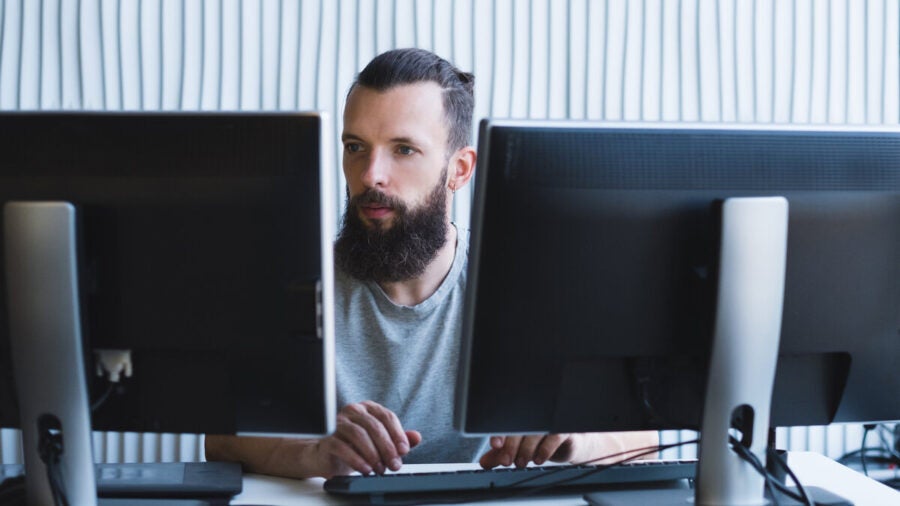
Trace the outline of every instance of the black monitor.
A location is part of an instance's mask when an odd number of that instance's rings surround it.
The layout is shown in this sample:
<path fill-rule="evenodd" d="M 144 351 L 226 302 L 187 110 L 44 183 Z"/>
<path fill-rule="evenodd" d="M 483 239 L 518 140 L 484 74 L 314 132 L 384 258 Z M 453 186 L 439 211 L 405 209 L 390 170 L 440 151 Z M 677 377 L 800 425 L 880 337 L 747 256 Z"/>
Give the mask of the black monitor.
<path fill-rule="evenodd" d="M 724 243 L 723 208 L 737 198 L 786 198 L 786 253 L 782 254 L 783 303 L 774 316 L 781 329 L 771 410 L 763 425 L 786 426 L 900 419 L 900 130 L 769 127 L 640 125 L 485 120 L 481 125 L 462 364 L 457 410 L 457 427 L 472 434 L 646 430 L 653 429 L 700 429 L 708 392 L 733 379 L 730 371 L 708 379 L 715 328 L 722 321 L 720 251 Z M 750 351 L 766 345 L 751 341 Z"/>
<path fill-rule="evenodd" d="M 335 422 L 333 347 L 333 276 L 332 245 L 336 215 L 332 151 L 323 139 L 327 118 L 317 113 L 8 113 L 0 115 L 0 200 L 4 221 L 0 262 L 0 426 L 24 429 L 27 477 L 43 475 L 32 471 L 38 424 L 61 430 L 69 453 L 82 446 L 90 459 L 89 430 L 213 433 L 321 435 L 331 432 Z M 112 386 L 107 375 L 95 376 L 101 357 L 129 367 L 133 373 Z M 86 419 L 87 400 L 97 404 Z M 62 411 L 76 410 L 74 422 Z"/>

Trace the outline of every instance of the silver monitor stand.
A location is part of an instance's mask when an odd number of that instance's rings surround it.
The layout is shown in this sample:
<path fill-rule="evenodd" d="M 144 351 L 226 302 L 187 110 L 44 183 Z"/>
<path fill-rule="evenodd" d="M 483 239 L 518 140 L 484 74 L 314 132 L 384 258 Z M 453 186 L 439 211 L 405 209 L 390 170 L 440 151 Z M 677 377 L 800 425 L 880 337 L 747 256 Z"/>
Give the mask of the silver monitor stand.
<path fill-rule="evenodd" d="M 77 270 L 75 208 L 68 202 L 8 202 L 4 208 L 6 273 L 11 352 L 23 434 L 27 504 L 53 506 L 54 497 L 48 476 L 48 468 L 42 460 L 40 446 L 52 458 L 58 454 L 58 463 L 50 467 L 53 481 L 63 488 L 69 504 L 96 506 L 97 498 L 91 444 L 89 404 L 85 377 L 79 308 Z"/>
<path fill-rule="evenodd" d="M 764 478 L 731 448 L 730 438 L 734 437 L 765 464 L 769 415 L 780 340 L 787 248 L 788 202 L 782 197 L 727 198 L 723 204 L 716 320 L 710 362 L 701 432 L 696 490 L 681 489 L 632 490 L 589 494 L 586 498 L 594 505 L 723 505 L 727 504 L 766 505 Z"/>

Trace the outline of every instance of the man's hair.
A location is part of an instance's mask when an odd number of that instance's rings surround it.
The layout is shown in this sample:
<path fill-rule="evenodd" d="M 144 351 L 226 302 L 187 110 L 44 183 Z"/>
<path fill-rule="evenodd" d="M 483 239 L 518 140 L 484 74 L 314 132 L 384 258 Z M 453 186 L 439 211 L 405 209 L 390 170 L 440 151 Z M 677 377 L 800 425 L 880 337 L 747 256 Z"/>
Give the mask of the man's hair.
<path fill-rule="evenodd" d="M 469 144 L 471 137 L 474 106 L 474 76 L 470 73 L 463 72 L 444 59 L 429 51 L 415 48 L 390 50 L 377 56 L 358 74 L 348 93 L 348 96 L 358 84 L 382 93 L 396 86 L 426 82 L 434 82 L 443 89 L 443 109 L 448 128 L 448 147 L 451 153 Z"/>

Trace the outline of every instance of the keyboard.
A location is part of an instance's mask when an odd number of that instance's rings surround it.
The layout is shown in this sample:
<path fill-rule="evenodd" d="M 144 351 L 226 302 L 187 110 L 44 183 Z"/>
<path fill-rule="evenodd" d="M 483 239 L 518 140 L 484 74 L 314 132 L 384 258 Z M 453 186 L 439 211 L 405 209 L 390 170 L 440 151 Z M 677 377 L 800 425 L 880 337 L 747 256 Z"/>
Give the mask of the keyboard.
<path fill-rule="evenodd" d="M 324 487 L 327 492 L 338 495 L 379 497 L 418 494 L 495 494 L 501 492 L 535 491 L 543 489 L 559 490 L 565 487 L 583 489 L 601 486 L 623 485 L 692 479 L 696 476 L 696 460 L 649 460 L 632 462 L 613 466 L 591 465 L 557 465 L 520 468 L 497 468 L 490 470 L 467 470 L 444 472 L 391 473 L 383 475 L 363 475 L 340 476 L 326 480 Z"/>
<path fill-rule="evenodd" d="M 147 463 L 95 464 L 95 473 L 97 482 L 98 496 L 123 498 L 136 497 L 229 497 L 240 493 L 242 489 L 242 474 L 240 464 L 231 462 L 193 462 L 189 463 Z M 7 464 L 0 466 L 0 480 L 24 475 L 23 465 Z"/>

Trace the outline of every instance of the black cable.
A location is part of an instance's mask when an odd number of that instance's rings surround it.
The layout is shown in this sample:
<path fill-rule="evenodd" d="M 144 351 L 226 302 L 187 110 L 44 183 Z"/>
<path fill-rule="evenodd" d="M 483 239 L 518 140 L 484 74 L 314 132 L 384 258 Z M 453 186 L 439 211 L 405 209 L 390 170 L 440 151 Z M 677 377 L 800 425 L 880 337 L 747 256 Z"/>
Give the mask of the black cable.
<path fill-rule="evenodd" d="M 887 428 L 886 424 L 878 424 L 876 432 L 880 439 L 884 450 L 888 452 L 894 460 L 900 463 L 900 453 L 897 452 L 892 443 L 888 441 L 885 431 L 889 431 L 893 434 L 891 430 Z"/>
<path fill-rule="evenodd" d="M 862 448 L 848 452 L 837 459 L 835 459 L 839 462 L 843 463 L 844 461 L 856 458 L 857 459 L 861 458 L 861 454 L 866 453 L 867 455 L 876 454 L 882 456 L 887 454 L 885 450 L 881 447 L 868 447 L 866 448 Z"/>
<path fill-rule="evenodd" d="M 804 500 L 804 504 L 812 505 L 813 503 L 805 488 L 791 468 L 787 465 L 786 461 L 779 458 L 776 452 L 772 447 L 767 448 L 767 453 L 770 459 L 774 460 L 778 466 L 782 468 L 793 481 Z"/>
<path fill-rule="evenodd" d="M 785 469 L 789 474 L 797 486 L 800 494 L 791 490 L 778 479 L 766 470 L 759 461 L 757 457 L 745 447 L 742 445 L 738 444 L 733 446 L 737 454 L 742 458 L 750 463 L 757 471 L 761 473 L 766 480 L 771 480 L 772 484 L 785 495 L 794 500 L 810 506 L 814 506 L 814 504 L 792 471 L 789 470 L 784 463 Z"/>
<path fill-rule="evenodd" d="M 861 444 L 861 448 L 866 448 L 866 442 L 868 434 L 874 427 L 873 423 L 864 425 L 864 430 Z M 861 455 L 861 463 L 864 475 L 868 477 L 868 472 L 867 465 L 865 457 L 865 451 L 859 455 Z"/>
<path fill-rule="evenodd" d="M 91 404 L 90 408 L 92 412 L 97 410 L 101 405 L 103 405 L 110 396 L 115 389 L 116 384 L 111 381 L 107 382 L 107 387 L 105 391 Z"/>
<path fill-rule="evenodd" d="M 869 464 L 875 464 L 887 466 L 892 464 L 897 465 L 898 463 L 897 459 L 880 449 L 868 449 L 864 457 Z M 861 461 L 863 457 L 859 454 L 854 456 L 845 457 L 837 462 L 847 466 L 850 466 Z"/>
<path fill-rule="evenodd" d="M 63 486 L 58 465 L 58 461 L 46 465 L 48 480 L 53 497 L 56 506 L 68 506 L 68 502 L 63 490 Z"/>
<path fill-rule="evenodd" d="M 557 487 L 563 486 L 569 483 L 606 470 L 615 466 L 631 462 L 640 458 L 669 449 L 699 442 L 698 439 L 665 445 L 661 445 L 632 449 L 578 463 L 574 463 L 574 465 L 595 465 L 596 467 L 574 477 L 537 487 L 522 490 L 522 495 L 531 495 Z M 515 487 L 531 481 L 538 477 L 529 477 L 513 483 L 507 487 Z M 595 463 L 613 458 L 624 456 L 632 454 L 625 458 L 621 459 L 609 464 L 595 464 Z M 549 471 L 549 475 L 557 471 Z"/>
<path fill-rule="evenodd" d="M 40 426 L 38 446 L 39 454 L 41 459 L 44 463 L 46 469 L 48 482 L 54 499 L 54 503 L 58 506 L 69 506 L 66 494 L 65 485 L 59 465 L 63 447 L 61 434 L 53 429 L 49 420 L 42 420 L 41 424 L 47 421 L 47 425 Z"/>
<path fill-rule="evenodd" d="M 742 459 L 749 463 L 757 472 L 761 474 L 772 501 L 778 506 L 780 504 L 778 500 L 778 495 L 775 490 L 777 481 L 770 475 L 754 453 L 750 452 L 747 448 L 734 438 L 729 438 L 735 453 Z"/>

